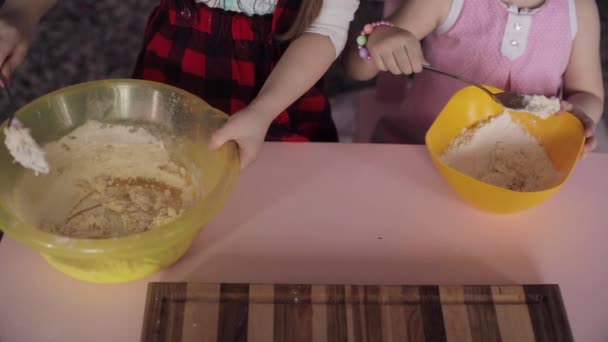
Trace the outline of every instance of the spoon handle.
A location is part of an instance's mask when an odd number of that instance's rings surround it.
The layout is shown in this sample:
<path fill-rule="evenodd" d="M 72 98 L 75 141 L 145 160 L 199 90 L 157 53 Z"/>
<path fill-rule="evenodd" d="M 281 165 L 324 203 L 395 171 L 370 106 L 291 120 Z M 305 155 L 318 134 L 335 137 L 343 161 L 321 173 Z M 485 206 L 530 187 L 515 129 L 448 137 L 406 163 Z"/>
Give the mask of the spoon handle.
<path fill-rule="evenodd" d="M 423 69 L 427 70 L 447 76 L 461 81 L 467 83 L 480 89 L 487 93 L 487 94 L 493 98 L 495 94 L 480 84 L 455 74 L 454 74 L 428 66 L 423 66 Z"/>

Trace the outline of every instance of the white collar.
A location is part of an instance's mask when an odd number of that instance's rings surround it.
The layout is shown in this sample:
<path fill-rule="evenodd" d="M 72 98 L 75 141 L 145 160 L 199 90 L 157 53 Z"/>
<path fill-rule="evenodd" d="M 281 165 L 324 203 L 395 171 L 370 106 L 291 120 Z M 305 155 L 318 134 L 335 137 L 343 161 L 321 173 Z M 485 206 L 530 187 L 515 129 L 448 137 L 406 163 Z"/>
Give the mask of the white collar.
<path fill-rule="evenodd" d="M 502 0 L 496 0 L 510 13 L 522 15 L 533 15 L 538 12 L 545 7 L 546 3 L 550 0 L 545 0 L 542 5 L 532 8 L 520 8 L 517 6 L 512 4 L 508 4 L 506 3 Z"/>

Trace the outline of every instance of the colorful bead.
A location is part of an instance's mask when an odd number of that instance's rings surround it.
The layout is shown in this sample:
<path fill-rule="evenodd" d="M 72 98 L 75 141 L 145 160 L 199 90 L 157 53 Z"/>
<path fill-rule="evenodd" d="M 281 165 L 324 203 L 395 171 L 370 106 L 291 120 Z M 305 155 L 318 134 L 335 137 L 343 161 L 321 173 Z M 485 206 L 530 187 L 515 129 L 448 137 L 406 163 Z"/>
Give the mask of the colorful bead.
<path fill-rule="evenodd" d="M 363 46 L 361 45 L 365 45 L 367 44 L 367 40 L 366 36 L 362 35 L 359 35 L 356 40 L 357 44 Z"/>
<path fill-rule="evenodd" d="M 359 56 L 362 58 L 369 58 L 369 52 L 366 47 L 361 47 L 363 48 L 360 48 L 358 52 L 359 52 Z"/>
<path fill-rule="evenodd" d="M 368 41 L 368 37 L 373 31 L 376 27 L 383 26 L 394 26 L 393 24 L 387 21 L 380 21 L 378 22 L 371 23 L 364 25 L 364 26 L 360 34 L 356 39 L 357 44 L 359 49 L 358 53 L 360 57 L 366 59 L 370 60 L 371 58 L 369 51 L 366 47 Z"/>

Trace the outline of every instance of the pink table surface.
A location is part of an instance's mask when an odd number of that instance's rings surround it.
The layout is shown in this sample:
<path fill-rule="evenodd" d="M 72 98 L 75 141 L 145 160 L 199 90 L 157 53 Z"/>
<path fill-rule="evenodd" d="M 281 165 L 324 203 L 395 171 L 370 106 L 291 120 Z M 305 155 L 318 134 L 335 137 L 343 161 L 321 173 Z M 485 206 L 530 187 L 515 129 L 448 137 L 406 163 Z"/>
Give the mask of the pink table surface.
<path fill-rule="evenodd" d="M 608 155 L 593 154 L 581 163 L 568 183 L 556 196 L 537 208 L 524 213 L 508 216 L 489 215 L 466 206 L 448 189 L 434 169 L 424 147 L 383 145 L 268 144 L 256 164 L 244 172 L 233 196 L 222 212 L 204 229 L 188 254 L 170 269 L 144 280 L 122 285 L 94 285 L 71 279 L 48 266 L 39 255 L 5 236 L 0 246 L 0 341 L 135 341 L 139 339 L 148 281 L 193 281 L 214 282 L 372 284 L 507 284 L 556 283 L 560 285 L 571 323 L 577 342 L 608 342 L 608 294 L 603 287 L 608 281 L 608 248 L 604 247 L 608 236 L 608 225 L 604 222 L 608 190 Z"/>

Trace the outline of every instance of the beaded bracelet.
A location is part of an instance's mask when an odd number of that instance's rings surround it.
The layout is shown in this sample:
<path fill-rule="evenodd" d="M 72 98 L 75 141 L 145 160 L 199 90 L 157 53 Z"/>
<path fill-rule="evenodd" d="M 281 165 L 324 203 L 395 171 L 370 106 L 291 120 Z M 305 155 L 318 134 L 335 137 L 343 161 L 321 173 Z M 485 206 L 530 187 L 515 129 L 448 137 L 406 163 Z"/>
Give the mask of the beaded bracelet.
<path fill-rule="evenodd" d="M 385 26 L 391 27 L 395 25 L 387 21 L 379 21 L 377 22 L 369 23 L 364 26 L 360 34 L 356 39 L 358 47 L 359 57 L 366 59 L 372 59 L 366 46 L 368 40 L 368 36 L 373 32 L 376 27 Z"/>

